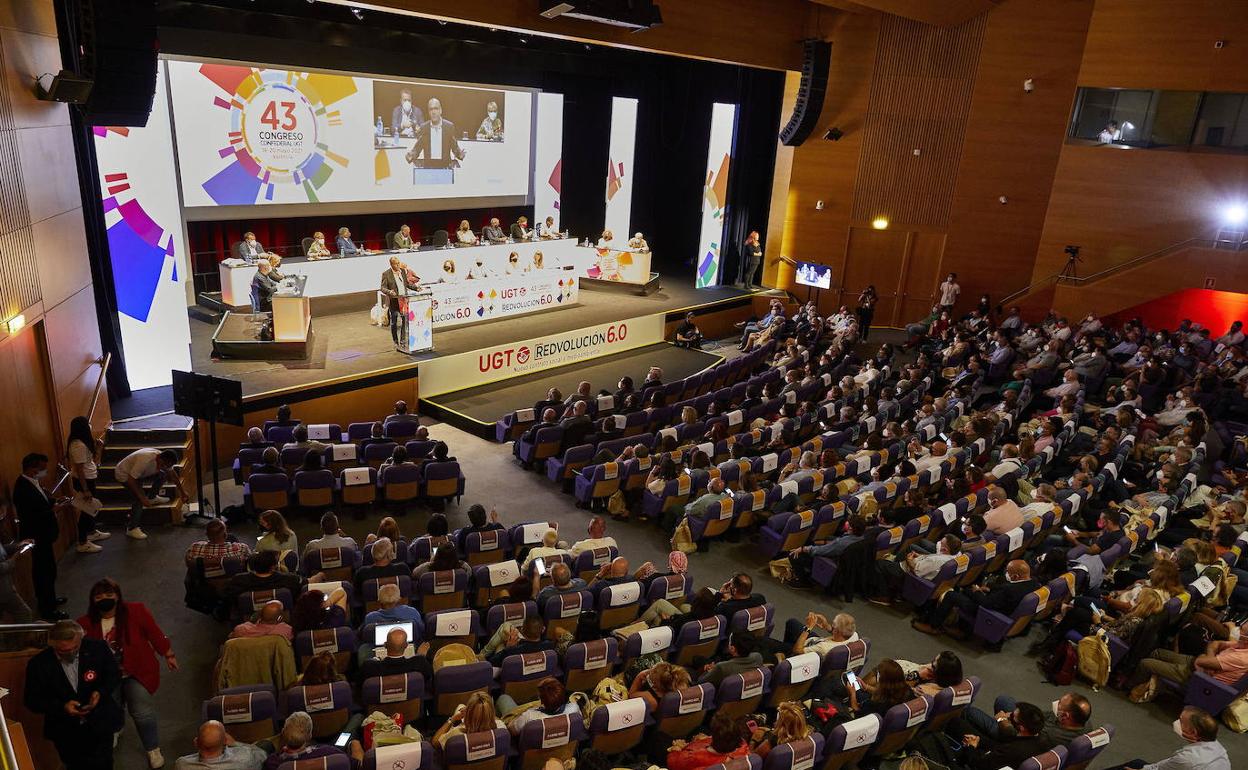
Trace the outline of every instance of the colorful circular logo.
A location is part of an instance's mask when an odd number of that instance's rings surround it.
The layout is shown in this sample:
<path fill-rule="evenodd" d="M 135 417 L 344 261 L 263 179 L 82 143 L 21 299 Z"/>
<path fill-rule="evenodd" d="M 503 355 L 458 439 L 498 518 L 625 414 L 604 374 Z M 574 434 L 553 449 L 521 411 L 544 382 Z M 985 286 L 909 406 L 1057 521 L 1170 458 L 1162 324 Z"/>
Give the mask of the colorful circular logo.
<path fill-rule="evenodd" d="M 517 360 L 520 364 L 524 364 L 530 359 L 531 351 L 527 346 L 523 346 L 518 349 L 516 356 Z"/>
<path fill-rule="evenodd" d="M 306 165 L 316 150 L 319 129 L 316 111 L 305 93 L 283 82 L 264 82 L 250 97 L 241 110 L 241 131 L 246 149 L 259 167 L 273 174 L 288 174 Z"/>

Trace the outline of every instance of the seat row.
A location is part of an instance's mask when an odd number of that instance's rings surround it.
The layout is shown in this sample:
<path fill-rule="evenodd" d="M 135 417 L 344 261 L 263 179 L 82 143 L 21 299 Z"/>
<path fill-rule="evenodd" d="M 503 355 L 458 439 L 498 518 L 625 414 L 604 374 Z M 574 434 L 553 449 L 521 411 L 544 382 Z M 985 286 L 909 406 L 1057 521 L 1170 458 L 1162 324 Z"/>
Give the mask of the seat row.
<path fill-rule="evenodd" d="M 293 478 L 284 473 L 250 473 L 243 484 L 245 506 L 253 513 L 269 509 L 284 511 L 294 507 L 315 510 L 341 505 L 346 506 L 368 506 L 378 502 L 399 507 L 418 500 L 447 501 L 460 499 L 466 490 L 466 479 L 457 461 L 438 462 L 432 461 L 421 464 L 408 463 L 384 467 L 381 472 L 371 467 L 348 467 L 336 474 L 328 469 L 295 472 Z"/>

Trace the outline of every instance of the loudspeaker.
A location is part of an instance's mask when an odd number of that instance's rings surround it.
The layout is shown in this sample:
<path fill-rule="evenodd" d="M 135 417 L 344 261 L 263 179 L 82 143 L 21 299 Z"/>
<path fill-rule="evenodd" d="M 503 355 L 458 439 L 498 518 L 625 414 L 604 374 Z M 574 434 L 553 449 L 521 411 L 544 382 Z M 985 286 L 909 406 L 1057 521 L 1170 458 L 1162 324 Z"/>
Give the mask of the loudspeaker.
<path fill-rule="evenodd" d="M 175 413 L 197 419 L 220 422 L 240 426 L 244 425 L 241 382 L 209 375 L 172 370 L 172 387 Z"/>
<path fill-rule="evenodd" d="M 797 146 L 803 143 L 813 131 L 821 113 L 829 74 L 831 43 L 819 40 L 807 40 L 804 44 L 804 59 L 801 80 L 793 113 L 779 135 L 781 143 L 787 146 Z"/>
<path fill-rule="evenodd" d="M 80 51 L 79 74 L 95 82 L 83 111 L 84 117 L 89 125 L 145 126 L 151 112 L 156 82 L 158 45 L 157 41 L 155 0 L 79 0 L 76 4 L 76 36 Z"/>

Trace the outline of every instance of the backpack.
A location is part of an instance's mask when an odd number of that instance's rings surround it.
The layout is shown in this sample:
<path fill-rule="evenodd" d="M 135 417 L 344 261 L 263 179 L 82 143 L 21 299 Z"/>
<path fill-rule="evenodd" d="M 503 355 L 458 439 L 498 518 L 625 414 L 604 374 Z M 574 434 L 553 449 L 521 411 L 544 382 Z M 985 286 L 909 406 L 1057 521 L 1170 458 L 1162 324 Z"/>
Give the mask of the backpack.
<path fill-rule="evenodd" d="M 1111 658 L 1107 643 L 1101 634 L 1089 634 L 1081 639 L 1076 646 L 1077 656 L 1078 673 L 1091 683 L 1094 691 L 1098 691 L 1108 681 L 1111 665 Z"/>
<path fill-rule="evenodd" d="M 617 677 L 604 677 L 595 687 L 588 700 L 582 707 L 583 716 L 586 721 L 590 720 L 597 708 L 608 704 L 622 701 L 628 698 L 628 691 Z"/>
<path fill-rule="evenodd" d="M 1076 646 L 1068 641 L 1064 641 L 1051 652 L 1037 662 L 1046 680 L 1055 685 L 1064 686 L 1070 685 L 1073 681 L 1078 662 L 1078 654 Z"/>

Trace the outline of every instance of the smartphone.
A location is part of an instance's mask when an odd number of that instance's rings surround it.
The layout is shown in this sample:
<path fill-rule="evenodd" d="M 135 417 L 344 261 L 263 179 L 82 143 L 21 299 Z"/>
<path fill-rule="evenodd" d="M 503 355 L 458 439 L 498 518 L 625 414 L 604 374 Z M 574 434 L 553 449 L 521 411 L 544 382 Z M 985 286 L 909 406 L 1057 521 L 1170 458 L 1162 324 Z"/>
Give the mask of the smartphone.
<path fill-rule="evenodd" d="M 1069 526 L 1067 525 L 1063 525 L 1063 529 L 1066 533 L 1070 534 L 1074 534 L 1074 530 Z"/>
<path fill-rule="evenodd" d="M 1095 604 L 1090 602 L 1089 605 L 1093 612 L 1097 614 L 1103 614 L 1101 610 Z"/>
<path fill-rule="evenodd" d="M 337 737 L 334 743 L 335 746 L 341 748 L 345 748 L 348 744 L 351 738 L 351 732 L 341 732 Z"/>
<path fill-rule="evenodd" d="M 851 671 L 845 671 L 845 677 L 846 681 L 855 691 L 860 690 L 862 686 L 856 674 Z"/>
<path fill-rule="evenodd" d="M 940 433 L 939 436 L 943 442 L 948 443 L 949 440 L 947 434 L 943 433 Z"/>
<path fill-rule="evenodd" d="M 35 547 L 33 543 L 27 543 L 18 550 L 14 556 L 22 555 L 30 551 Z"/>
<path fill-rule="evenodd" d="M 535 573 L 540 576 L 546 576 L 547 570 L 543 557 L 538 557 L 533 560 L 533 563 Z"/>

